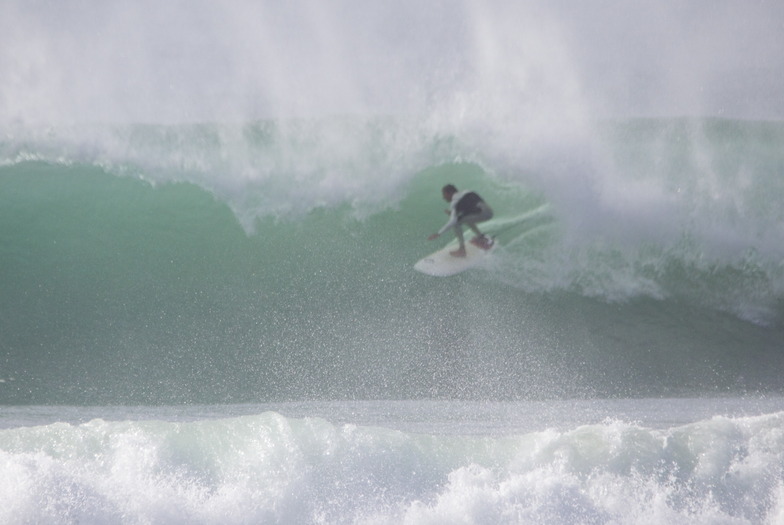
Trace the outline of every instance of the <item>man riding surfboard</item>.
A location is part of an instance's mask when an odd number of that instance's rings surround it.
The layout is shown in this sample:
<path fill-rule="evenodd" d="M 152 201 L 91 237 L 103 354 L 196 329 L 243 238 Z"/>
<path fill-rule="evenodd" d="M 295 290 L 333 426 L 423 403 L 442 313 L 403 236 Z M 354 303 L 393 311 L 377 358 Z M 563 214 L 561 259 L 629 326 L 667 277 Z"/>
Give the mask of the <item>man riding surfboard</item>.
<path fill-rule="evenodd" d="M 466 253 L 463 234 L 463 224 L 467 225 L 476 235 L 470 242 L 487 251 L 492 245 L 494 241 L 482 233 L 475 224 L 488 220 L 493 217 L 493 212 L 489 205 L 476 193 L 472 191 L 459 191 L 453 184 L 447 184 L 442 189 L 442 195 L 445 200 L 450 203 L 450 207 L 445 211 L 451 216 L 446 224 L 436 233 L 429 236 L 427 240 L 434 240 L 447 230 L 452 228 L 459 242 L 459 248 L 449 253 L 455 257 L 465 257 Z"/>

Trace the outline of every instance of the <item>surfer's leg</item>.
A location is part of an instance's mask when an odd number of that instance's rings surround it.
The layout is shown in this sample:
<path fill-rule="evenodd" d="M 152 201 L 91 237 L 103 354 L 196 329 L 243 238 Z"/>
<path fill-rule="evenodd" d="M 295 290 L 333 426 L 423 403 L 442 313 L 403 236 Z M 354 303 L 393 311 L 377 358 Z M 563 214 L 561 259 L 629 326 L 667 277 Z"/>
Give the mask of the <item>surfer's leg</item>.
<path fill-rule="evenodd" d="M 460 220 L 458 224 L 466 224 L 479 236 L 483 235 L 475 224 L 489 220 L 493 217 L 493 210 L 485 203 L 481 201 L 478 205 L 480 211 L 471 215 L 467 215 Z"/>
<path fill-rule="evenodd" d="M 477 236 L 481 237 L 484 235 L 479 229 L 476 225 L 476 223 L 467 223 L 467 224 L 470 228 Z"/>
<path fill-rule="evenodd" d="M 453 228 L 455 235 L 458 240 L 461 247 L 465 246 L 464 245 L 464 240 L 463 229 L 461 224 L 456 224 Z"/>
<path fill-rule="evenodd" d="M 480 210 L 480 213 L 474 215 L 472 219 L 471 219 L 473 223 L 483 222 L 492 219 L 493 216 L 493 212 L 489 205 L 488 206 L 485 202 L 481 202 L 477 204 Z"/>
<path fill-rule="evenodd" d="M 458 223 L 453 227 L 455 235 L 458 240 L 459 244 L 458 250 L 452 251 L 451 250 L 450 255 L 458 257 L 465 257 L 466 254 L 464 241 L 463 230 L 462 225 Z"/>
<path fill-rule="evenodd" d="M 486 235 L 481 232 L 473 223 L 469 225 L 476 234 L 475 238 L 472 238 L 470 242 L 476 246 L 484 250 L 487 250 L 491 248 L 493 244 L 493 239 Z"/>
<path fill-rule="evenodd" d="M 480 231 L 476 224 L 479 222 L 487 221 L 493 217 L 492 209 L 484 203 L 480 203 L 479 206 L 481 212 L 464 217 L 461 223 L 466 225 L 477 235 L 471 242 L 484 249 L 488 249 L 492 243 L 489 238 Z"/>

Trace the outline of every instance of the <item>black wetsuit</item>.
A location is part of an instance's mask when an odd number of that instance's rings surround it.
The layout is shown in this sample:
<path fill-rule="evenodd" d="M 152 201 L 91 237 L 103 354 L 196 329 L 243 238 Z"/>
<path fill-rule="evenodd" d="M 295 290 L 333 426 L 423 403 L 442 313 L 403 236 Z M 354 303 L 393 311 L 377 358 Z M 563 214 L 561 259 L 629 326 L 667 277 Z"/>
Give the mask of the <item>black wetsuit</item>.
<path fill-rule="evenodd" d="M 455 228 L 455 233 L 462 242 L 462 224 L 466 223 L 471 224 L 482 221 L 489 220 L 494 215 L 490 208 L 477 193 L 470 191 L 463 191 L 454 194 L 450 203 L 450 220 L 438 231 L 438 235 L 440 235 L 450 228 Z"/>

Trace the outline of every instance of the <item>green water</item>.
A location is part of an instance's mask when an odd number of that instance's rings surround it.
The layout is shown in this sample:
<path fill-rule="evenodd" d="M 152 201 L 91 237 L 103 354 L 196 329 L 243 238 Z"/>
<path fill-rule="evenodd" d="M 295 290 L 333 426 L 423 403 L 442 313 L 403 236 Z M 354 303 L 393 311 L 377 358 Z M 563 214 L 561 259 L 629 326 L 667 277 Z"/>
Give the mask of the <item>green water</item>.
<path fill-rule="evenodd" d="M 485 160 L 432 163 L 387 187 L 382 171 L 366 175 L 373 180 L 353 189 L 324 183 L 325 171 L 313 171 L 305 158 L 291 177 L 253 179 L 243 187 L 216 175 L 206 189 L 209 172 L 192 173 L 193 163 L 177 172 L 166 156 L 158 171 L 150 163 L 166 152 L 183 156 L 171 138 L 148 151 L 147 165 L 137 162 L 143 140 L 135 139 L 135 152 L 109 162 L 107 152 L 85 163 L 58 158 L 6 162 L 0 169 L 0 346 L 0 403 L 145 404 L 248 402 L 287 399 L 489 398 L 498 399 L 689 394 L 777 390 L 782 359 L 781 268 L 767 241 L 777 228 L 769 203 L 781 190 L 777 177 L 759 178 L 781 160 L 767 150 L 767 165 L 750 172 L 751 182 L 725 180 L 735 200 L 711 194 L 691 155 L 679 150 L 687 123 L 631 122 L 605 125 L 604 143 L 616 144 L 616 162 L 639 167 L 626 179 L 654 180 L 672 192 L 670 212 L 692 201 L 695 214 L 665 214 L 640 196 L 637 208 L 608 208 L 602 216 L 550 196 L 545 172 L 514 172 Z M 447 182 L 479 191 L 497 213 L 485 229 L 498 235 L 500 246 L 488 266 L 447 279 L 434 279 L 411 270 L 413 263 L 449 240 L 426 241 L 446 220 L 439 189 Z M 756 144 L 778 140 L 779 127 L 718 122 L 706 124 L 704 136 L 715 145 L 714 161 L 729 169 L 728 156 L 746 154 Z M 736 251 L 721 247 L 706 224 L 718 216 L 722 233 L 759 232 Z M 682 165 L 682 172 L 652 170 L 658 145 L 668 145 L 670 163 Z M 255 156 L 282 145 L 251 133 Z M 432 147 L 436 157 L 461 146 L 439 138 Z M 360 181 L 361 159 L 341 179 L 344 183 Z M 639 215 L 667 226 L 653 236 Z M 266 201 L 276 213 L 254 212 Z M 147 149 L 154 141 L 140 127 Z M 742 141 L 728 153 L 725 142 Z M 686 192 L 696 198 L 675 200 Z"/>

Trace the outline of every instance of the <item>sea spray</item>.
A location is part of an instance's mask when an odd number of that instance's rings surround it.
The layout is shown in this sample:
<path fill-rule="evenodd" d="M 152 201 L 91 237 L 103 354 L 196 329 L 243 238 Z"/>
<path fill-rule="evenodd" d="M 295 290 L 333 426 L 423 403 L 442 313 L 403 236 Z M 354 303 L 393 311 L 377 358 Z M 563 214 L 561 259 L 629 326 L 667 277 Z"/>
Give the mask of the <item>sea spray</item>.
<path fill-rule="evenodd" d="M 782 104 L 781 9 L 774 3 L 639 1 L 630 6 L 567 1 L 361 2 L 356 0 L 267 2 L 50 2 L 10 0 L 0 3 L 0 449 L 0 521 L 11 522 L 527 523 L 777 523 L 782 521 L 781 369 L 784 321 Z M 445 221 L 439 189 L 448 182 L 483 194 L 497 214 L 488 226 L 500 240 L 490 264 L 451 279 L 430 279 L 411 270 L 414 262 L 437 247 L 425 237 Z"/>
<path fill-rule="evenodd" d="M 652 427 L 612 419 L 580 426 L 478 436 L 444 433 L 454 423 L 446 411 L 430 413 L 429 433 L 414 433 L 377 426 L 332 423 L 320 418 L 291 418 L 271 411 L 229 418 L 201 415 L 195 420 L 184 420 L 182 410 L 159 419 L 95 420 L 76 424 L 60 423 L 0 430 L 0 461 L 5 472 L 12 473 L 0 492 L 3 522 L 50 521 L 55 523 L 125 521 L 224 523 L 260 521 L 272 523 L 433 522 L 507 523 L 550 522 L 601 522 L 636 523 L 685 521 L 705 524 L 727 519 L 756 523 L 775 522 L 781 508 L 781 413 L 744 417 L 717 417 L 674 426 Z M 516 420 L 513 404 L 482 408 L 468 418 L 491 421 L 509 408 L 504 425 Z M 653 413 L 661 402 L 641 399 L 635 406 L 638 414 Z M 320 407 L 336 414 L 353 409 L 335 402 Z M 376 410 L 407 410 L 415 407 L 376 403 Z M 683 417 L 675 407 L 688 407 L 685 403 L 670 403 L 669 418 Z M 460 411 L 459 404 L 444 404 L 441 408 Z"/>

